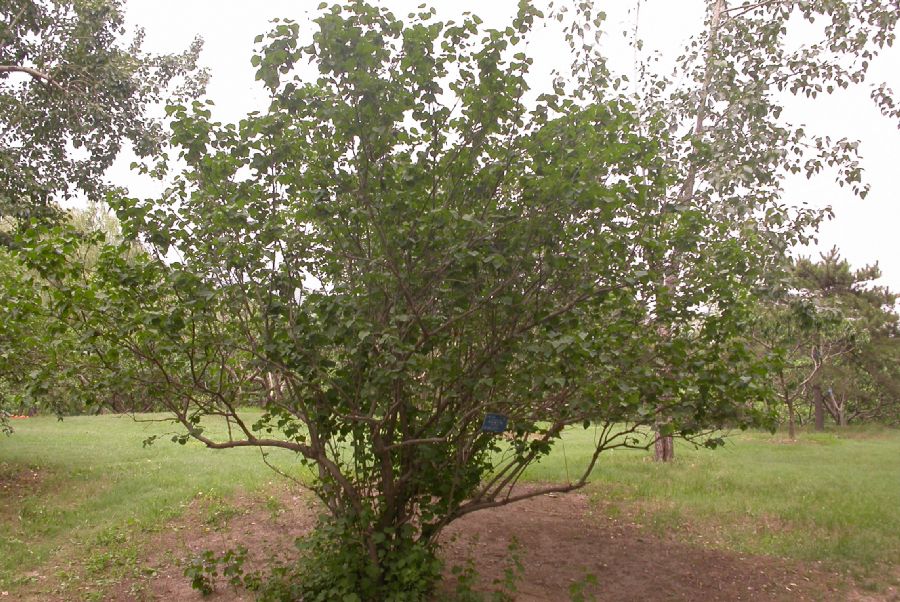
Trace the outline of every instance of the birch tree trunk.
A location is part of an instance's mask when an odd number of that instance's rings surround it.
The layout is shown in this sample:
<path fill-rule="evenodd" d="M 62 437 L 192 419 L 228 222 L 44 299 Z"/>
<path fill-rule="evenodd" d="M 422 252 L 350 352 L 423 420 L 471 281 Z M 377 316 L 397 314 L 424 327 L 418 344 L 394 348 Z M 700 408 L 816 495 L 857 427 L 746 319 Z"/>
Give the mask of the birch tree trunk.
<path fill-rule="evenodd" d="M 706 54 L 705 77 L 700 91 L 695 124 L 692 132 L 697 139 L 702 135 L 705 129 L 705 122 L 713 72 L 712 66 L 719 28 L 723 13 L 726 8 L 726 0 L 712 0 L 709 37 Z M 654 457 L 656 461 L 667 462 L 674 459 L 674 445 L 673 436 L 661 436 L 657 425 L 657 432 L 654 444 Z M 696 188 L 697 168 L 696 164 L 691 164 L 678 196 L 683 201 L 692 197 Z M 677 284 L 677 256 L 673 261 L 673 272 L 666 280 L 665 286 L 669 288 Z"/>

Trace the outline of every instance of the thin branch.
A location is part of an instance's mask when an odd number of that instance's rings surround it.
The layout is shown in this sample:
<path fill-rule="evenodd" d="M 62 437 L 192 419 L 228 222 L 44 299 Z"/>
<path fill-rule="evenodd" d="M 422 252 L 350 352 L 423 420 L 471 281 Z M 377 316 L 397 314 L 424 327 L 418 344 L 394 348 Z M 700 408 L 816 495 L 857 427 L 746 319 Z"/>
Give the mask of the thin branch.
<path fill-rule="evenodd" d="M 385 450 L 388 451 L 408 446 L 430 444 L 447 443 L 447 437 L 432 437 L 430 438 L 408 439 L 395 444 L 392 444 L 385 447 Z"/>
<path fill-rule="evenodd" d="M 783 5 L 790 4 L 792 0 L 762 0 L 762 1 L 747 5 L 747 4 L 730 8 L 725 8 L 722 12 L 729 18 L 737 18 L 755 9 L 775 5 Z"/>

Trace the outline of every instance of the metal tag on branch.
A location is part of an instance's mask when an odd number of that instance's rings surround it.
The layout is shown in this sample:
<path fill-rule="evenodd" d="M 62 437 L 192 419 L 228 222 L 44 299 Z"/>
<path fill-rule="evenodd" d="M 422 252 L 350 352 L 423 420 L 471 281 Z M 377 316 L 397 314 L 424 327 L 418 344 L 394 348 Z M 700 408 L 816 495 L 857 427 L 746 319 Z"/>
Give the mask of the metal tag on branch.
<path fill-rule="evenodd" d="M 485 416 L 481 429 L 482 432 L 502 433 L 506 430 L 508 423 L 508 418 L 506 415 L 490 413 Z"/>

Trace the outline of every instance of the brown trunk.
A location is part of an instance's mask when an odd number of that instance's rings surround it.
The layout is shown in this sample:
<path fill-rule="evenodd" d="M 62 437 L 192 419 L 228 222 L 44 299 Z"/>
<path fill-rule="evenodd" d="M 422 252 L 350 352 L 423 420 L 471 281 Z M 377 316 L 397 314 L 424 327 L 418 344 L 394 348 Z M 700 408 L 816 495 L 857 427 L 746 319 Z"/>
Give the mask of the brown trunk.
<path fill-rule="evenodd" d="M 654 445 L 655 456 L 655 460 L 659 462 L 667 462 L 674 459 L 674 441 L 672 436 L 662 436 L 657 433 Z"/>
<path fill-rule="evenodd" d="M 815 431 L 823 431 L 825 427 L 825 404 L 821 385 L 817 384 L 813 386 L 812 390 L 815 412 Z"/>
<path fill-rule="evenodd" d="M 789 416 L 789 420 L 788 424 L 789 430 L 789 439 L 794 440 L 796 435 L 795 420 L 795 414 L 793 401 L 788 403 Z"/>

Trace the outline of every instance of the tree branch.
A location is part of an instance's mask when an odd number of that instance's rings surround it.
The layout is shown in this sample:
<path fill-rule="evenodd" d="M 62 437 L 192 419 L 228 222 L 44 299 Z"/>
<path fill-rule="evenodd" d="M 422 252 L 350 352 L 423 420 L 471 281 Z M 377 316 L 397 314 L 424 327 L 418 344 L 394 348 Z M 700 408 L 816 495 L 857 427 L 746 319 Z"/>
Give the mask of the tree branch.
<path fill-rule="evenodd" d="M 0 73 L 9 73 L 18 72 L 27 74 L 43 84 L 55 87 L 61 91 L 66 92 L 65 88 L 53 78 L 47 74 L 38 70 L 29 67 L 14 65 L 0 65 Z"/>

